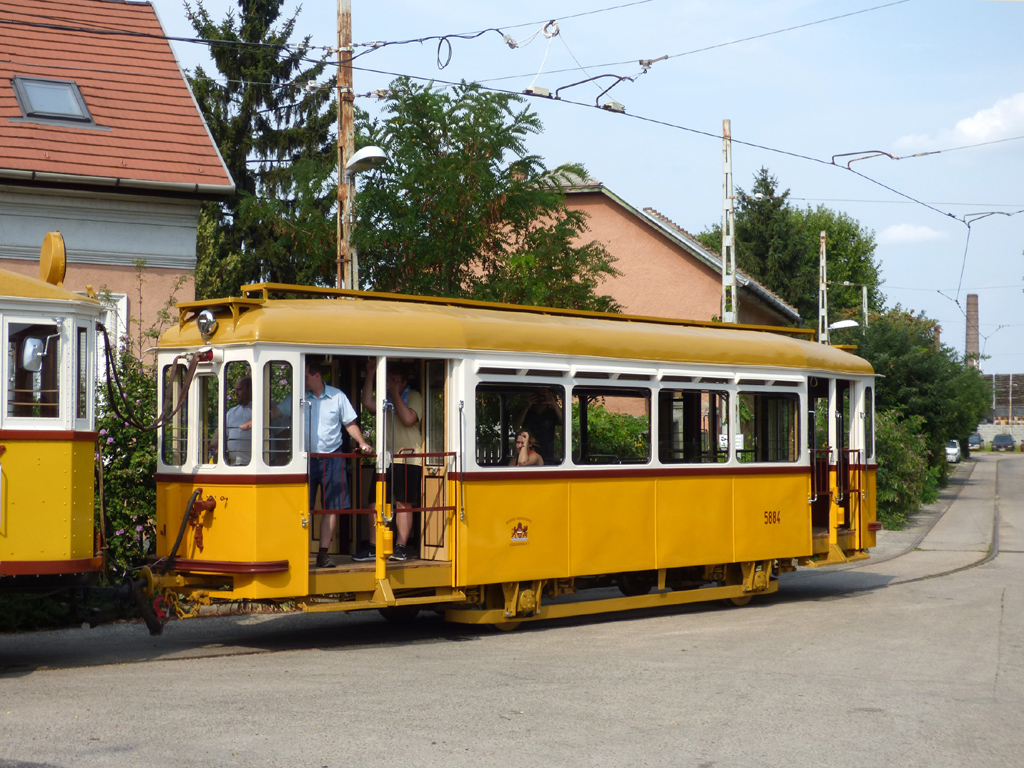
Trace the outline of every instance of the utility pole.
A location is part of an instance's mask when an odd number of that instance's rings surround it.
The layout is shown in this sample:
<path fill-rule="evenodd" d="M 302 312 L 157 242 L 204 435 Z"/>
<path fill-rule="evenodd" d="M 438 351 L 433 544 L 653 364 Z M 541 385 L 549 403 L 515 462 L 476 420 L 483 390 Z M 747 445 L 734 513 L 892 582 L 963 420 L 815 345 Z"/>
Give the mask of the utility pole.
<path fill-rule="evenodd" d="M 723 195 L 722 236 L 722 299 L 721 318 L 723 323 L 738 323 L 738 296 L 736 279 L 735 250 L 735 230 L 733 184 L 731 152 L 731 121 L 727 119 L 723 121 Z"/>
<path fill-rule="evenodd" d="M 818 342 L 824 344 L 829 344 L 829 334 L 827 314 L 827 291 L 826 256 L 826 232 L 821 230 L 820 235 L 819 268 L 819 300 L 818 323 Z"/>
<path fill-rule="evenodd" d="M 350 252 L 350 217 L 347 212 L 350 201 L 350 190 L 346 179 L 345 168 L 354 151 L 354 107 L 353 76 L 351 63 L 352 49 L 351 0 L 338 0 L 337 8 L 338 22 L 338 67 L 337 80 L 338 102 L 338 177 L 337 200 L 337 288 L 354 288 Z"/>

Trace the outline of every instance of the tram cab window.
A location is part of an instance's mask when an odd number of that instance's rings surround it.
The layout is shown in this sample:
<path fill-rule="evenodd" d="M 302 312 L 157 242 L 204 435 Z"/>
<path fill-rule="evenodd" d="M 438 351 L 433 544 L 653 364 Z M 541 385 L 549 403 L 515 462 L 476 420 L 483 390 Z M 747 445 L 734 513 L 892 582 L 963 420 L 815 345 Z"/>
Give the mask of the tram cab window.
<path fill-rule="evenodd" d="M 739 462 L 796 462 L 799 454 L 799 398 L 795 393 L 741 392 L 738 398 L 742 446 L 737 449 Z"/>
<path fill-rule="evenodd" d="M 223 412 L 224 423 L 217 436 L 224 435 L 224 461 L 229 466 L 247 466 L 251 463 L 253 447 L 253 406 L 252 402 L 253 388 L 252 376 L 250 364 L 244 361 L 230 361 L 224 367 L 225 380 Z"/>
<path fill-rule="evenodd" d="M 293 405 L 294 383 L 292 364 L 282 361 L 272 361 L 264 364 L 262 394 L 263 428 L 262 450 L 264 462 L 270 466 L 281 466 L 290 463 L 292 456 L 292 443 L 294 410 Z"/>
<path fill-rule="evenodd" d="M 605 387 L 574 387 L 572 401 L 572 445 L 573 459 L 576 464 L 634 464 L 649 462 L 651 455 L 650 412 L 651 396 L 649 390 Z"/>
<path fill-rule="evenodd" d="M 476 459 L 479 466 L 508 466 L 515 453 L 515 438 L 518 431 L 525 429 L 531 432 L 537 442 L 537 451 L 543 459 L 545 467 L 563 464 L 565 451 L 564 429 L 565 417 L 564 413 L 565 391 L 562 386 L 522 385 L 507 383 L 481 383 L 476 390 Z"/>
<path fill-rule="evenodd" d="M 195 377 L 193 385 L 196 389 L 198 397 L 197 420 L 199 455 L 197 459 L 198 463 L 215 464 L 219 462 L 219 437 L 218 433 L 219 381 L 215 375 L 206 374 Z"/>
<path fill-rule="evenodd" d="M 871 387 L 866 387 L 864 394 L 864 437 L 865 455 L 868 460 L 872 459 L 874 454 L 874 422 L 873 391 Z"/>
<path fill-rule="evenodd" d="M 180 466 L 185 463 L 188 435 L 188 407 L 186 403 L 174 414 L 169 423 L 165 424 L 161 430 L 161 454 L 164 464 L 171 466 Z M 162 393 L 163 401 L 160 413 L 168 413 L 178 406 L 184 393 L 184 385 L 186 370 L 184 365 L 164 366 L 162 373 Z"/>
<path fill-rule="evenodd" d="M 89 408 L 89 400 L 88 329 L 84 327 L 76 327 L 75 365 L 75 418 L 79 420 L 88 418 Z"/>
<path fill-rule="evenodd" d="M 662 390 L 659 394 L 659 439 L 658 456 L 661 463 L 722 463 L 729 459 L 729 413 L 728 392 L 695 390 Z"/>
<path fill-rule="evenodd" d="M 35 324 L 11 322 L 8 327 L 8 361 L 10 373 L 7 384 L 7 416 L 46 419 L 57 419 L 60 415 L 60 382 L 59 373 L 60 351 L 60 330 L 56 324 Z"/>

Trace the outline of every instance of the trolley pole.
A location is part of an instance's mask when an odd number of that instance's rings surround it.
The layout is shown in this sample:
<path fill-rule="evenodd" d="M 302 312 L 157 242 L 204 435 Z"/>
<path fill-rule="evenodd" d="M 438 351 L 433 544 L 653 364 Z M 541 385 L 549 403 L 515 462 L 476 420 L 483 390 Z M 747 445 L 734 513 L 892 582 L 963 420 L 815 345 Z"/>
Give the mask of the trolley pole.
<path fill-rule="evenodd" d="M 354 107 L 353 76 L 351 63 L 352 47 L 351 0 L 338 0 L 337 8 L 338 24 L 338 69 L 337 80 L 338 102 L 338 176 L 337 199 L 337 288 L 353 288 L 350 240 L 350 225 L 348 210 L 351 201 L 349 187 L 345 177 L 345 167 L 354 150 Z"/>
<path fill-rule="evenodd" d="M 735 232 L 731 136 L 731 121 L 727 119 L 723 121 L 723 190 L 722 243 L 721 253 L 722 261 L 722 297 L 721 318 L 723 323 L 738 323 L 738 297 L 735 270 Z"/>
<path fill-rule="evenodd" d="M 829 339 L 827 303 L 827 290 L 826 243 L 826 232 L 821 230 L 820 235 L 819 268 L 819 300 L 818 323 L 818 343 L 829 344 Z"/>

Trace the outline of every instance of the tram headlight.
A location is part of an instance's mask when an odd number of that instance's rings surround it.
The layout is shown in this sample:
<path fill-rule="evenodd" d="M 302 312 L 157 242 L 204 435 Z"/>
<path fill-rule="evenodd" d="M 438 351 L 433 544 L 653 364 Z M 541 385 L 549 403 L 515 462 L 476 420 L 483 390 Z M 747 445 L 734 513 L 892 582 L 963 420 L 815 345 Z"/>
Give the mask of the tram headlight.
<path fill-rule="evenodd" d="M 197 325 L 200 333 L 204 341 L 208 341 L 216 331 L 218 327 L 218 322 L 211 311 L 207 310 L 202 310 L 197 317 Z"/>

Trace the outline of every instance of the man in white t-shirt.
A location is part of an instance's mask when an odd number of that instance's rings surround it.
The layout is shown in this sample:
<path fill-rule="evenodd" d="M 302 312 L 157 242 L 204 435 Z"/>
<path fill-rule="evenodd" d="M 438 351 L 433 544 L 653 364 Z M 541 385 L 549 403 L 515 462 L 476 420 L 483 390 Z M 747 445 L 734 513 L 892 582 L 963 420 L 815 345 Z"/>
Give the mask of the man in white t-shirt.
<path fill-rule="evenodd" d="M 310 404 L 307 449 L 312 454 L 328 454 L 340 452 L 343 438 L 342 430 L 347 432 L 363 453 L 372 453 L 373 449 L 364 439 L 357 423 L 358 416 L 346 395 L 338 389 L 325 383 L 322 378 L 323 370 L 318 362 L 308 359 L 305 369 L 306 396 Z M 317 490 L 322 488 L 322 508 L 326 510 L 339 510 L 352 506 L 347 486 L 344 457 L 339 456 L 310 456 L 308 481 L 310 510 L 315 506 Z M 337 528 L 337 515 L 324 515 L 321 524 L 317 567 L 334 567 L 327 553 Z"/>

